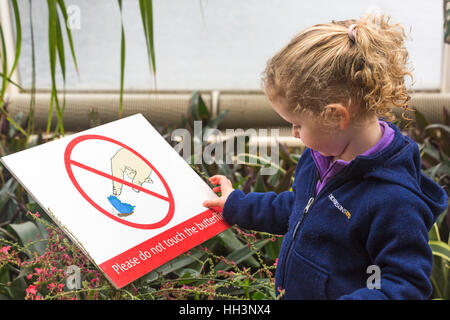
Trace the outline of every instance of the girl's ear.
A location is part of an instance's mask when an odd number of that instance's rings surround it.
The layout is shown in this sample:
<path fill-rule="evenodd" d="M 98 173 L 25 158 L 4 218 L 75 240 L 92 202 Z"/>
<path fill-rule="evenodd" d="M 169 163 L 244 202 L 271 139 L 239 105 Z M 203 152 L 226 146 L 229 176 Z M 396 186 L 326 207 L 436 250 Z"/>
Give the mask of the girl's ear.
<path fill-rule="evenodd" d="M 337 104 L 331 104 L 326 106 L 325 109 L 325 114 L 328 119 L 339 123 L 335 126 L 338 127 L 343 131 L 346 130 L 346 129 L 350 122 L 350 116 L 348 111 L 346 107 L 339 103 L 335 103 Z"/>

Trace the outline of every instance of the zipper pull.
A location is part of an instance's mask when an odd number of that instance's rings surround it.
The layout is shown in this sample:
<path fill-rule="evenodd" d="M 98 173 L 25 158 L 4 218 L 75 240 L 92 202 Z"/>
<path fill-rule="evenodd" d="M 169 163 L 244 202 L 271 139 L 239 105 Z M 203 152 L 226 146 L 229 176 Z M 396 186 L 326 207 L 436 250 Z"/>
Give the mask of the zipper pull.
<path fill-rule="evenodd" d="M 303 214 L 301 218 L 297 223 L 295 227 L 293 232 L 292 239 L 294 239 L 298 230 L 299 227 L 303 220 L 304 220 L 305 216 L 307 213 L 314 200 L 314 197 L 310 197 L 312 198 L 309 198 L 308 202 L 303 211 Z"/>
<path fill-rule="evenodd" d="M 314 200 L 314 197 L 311 197 L 308 201 L 308 202 L 304 210 L 304 214 L 306 214 L 308 212 L 309 208 L 312 204 Z"/>

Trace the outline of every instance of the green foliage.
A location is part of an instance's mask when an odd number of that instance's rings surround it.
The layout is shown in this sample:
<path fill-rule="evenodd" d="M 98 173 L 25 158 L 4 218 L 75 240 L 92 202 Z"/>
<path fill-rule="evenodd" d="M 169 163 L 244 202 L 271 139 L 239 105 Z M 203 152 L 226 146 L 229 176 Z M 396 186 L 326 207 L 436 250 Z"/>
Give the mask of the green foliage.
<path fill-rule="evenodd" d="M 409 130 L 409 135 L 418 143 L 421 154 L 422 166 L 423 172 L 432 179 L 443 187 L 448 193 L 450 180 L 450 119 L 447 110 L 443 107 L 442 120 L 442 124 L 430 124 L 424 115 L 416 110 L 415 112 L 416 122 L 416 126 Z M 450 215 L 447 208 L 440 216 L 429 233 L 429 242 L 433 255 L 433 267 L 431 277 L 431 281 L 433 285 L 433 293 L 432 297 L 436 299 L 450 299 L 450 241 L 449 237 Z"/>
<path fill-rule="evenodd" d="M 433 286 L 433 299 L 441 299 L 450 300 L 450 249 L 449 242 L 442 241 L 439 232 L 439 225 L 442 225 L 444 219 L 439 219 L 434 225 L 429 234 L 429 242 L 433 255 L 433 264 L 432 273 L 430 278 Z M 444 217 L 448 212 L 444 212 L 440 217 Z"/>
<path fill-rule="evenodd" d="M 59 136 L 65 134 L 63 119 L 65 108 L 66 62 L 66 51 L 69 50 L 77 75 L 79 71 L 71 29 L 67 23 L 69 17 L 64 0 L 47 0 L 48 18 L 48 52 L 51 82 L 50 101 L 47 118 L 46 136 L 50 135 Z M 21 17 L 17 0 L 10 0 L 12 11 L 14 15 L 16 42 L 14 58 L 11 69 L 8 71 L 8 57 L 3 28 L 0 23 L 0 76 L 1 80 L 0 93 L 0 113 L 5 116 L 14 127 L 27 137 L 34 129 L 34 108 L 36 76 L 34 30 L 32 16 L 32 1 L 29 0 L 31 44 L 32 58 L 32 80 L 29 118 L 27 131 L 9 115 L 6 109 L 5 93 L 8 85 L 12 84 L 19 87 L 16 83 L 11 80 L 11 76 L 17 67 L 21 52 L 22 38 L 22 28 Z M 139 6 L 147 49 L 149 68 L 154 78 L 156 91 L 156 65 L 153 24 L 153 11 L 152 0 L 139 0 Z M 117 0 L 121 16 L 120 74 L 119 109 L 119 118 L 122 117 L 125 65 L 125 32 L 122 19 L 122 0 Z M 58 94 L 60 90 L 57 85 L 57 72 L 59 68 L 63 81 L 63 98 L 61 102 Z M 57 119 L 56 126 L 52 130 L 52 121 L 55 110 Z M 69 48 L 65 48 L 63 33 L 65 33 Z M 63 20 L 59 19 L 62 14 Z"/>
<path fill-rule="evenodd" d="M 276 236 L 254 232 L 246 233 L 236 228 L 230 229 L 183 254 L 121 289 L 115 289 L 103 276 L 98 269 L 63 233 L 57 226 L 40 217 L 38 213 L 28 212 L 27 218 L 31 220 L 10 226 L 20 240 L 14 241 L 0 236 L 0 299 L 101 299 L 222 299 L 275 299 L 273 277 L 275 266 L 266 263 L 273 260 L 262 249 L 265 244 L 276 241 Z M 80 268 L 82 286 L 77 289 L 67 289 L 68 267 L 74 265 Z M 239 263 L 255 255 L 256 267 L 247 268 Z M 239 242 L 238 249 L 234 249 Z M 234 244 L 228 245 L 228 241 Z"/>
<path fill-rule="evenodd" d="M 444 42 L 448 44 L 450 44 L 450 0 L 444 0 L 443 2 L 444 8 L 443 6 L 444 20 Z"/>

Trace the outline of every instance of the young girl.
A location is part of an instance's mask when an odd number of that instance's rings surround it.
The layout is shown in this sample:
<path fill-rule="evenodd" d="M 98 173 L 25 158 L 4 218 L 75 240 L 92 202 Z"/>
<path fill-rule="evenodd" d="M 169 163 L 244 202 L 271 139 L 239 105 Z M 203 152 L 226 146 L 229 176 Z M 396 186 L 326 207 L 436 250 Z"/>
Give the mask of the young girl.
<path fill-rule="evenodd" d="M 419 149 L 416 143 L 402 134 L 392 122 L 393 115 L 390 111 L 393 106 L 407 108 L 408 94 L 403 80 L 406 75 L 412 77 L 407 67 L 408 54 L 404 46 L 405 34 L 401 25 L 389 23 L 389 17 L 368 15 L 358 20 L 348 20 L 315 25 L 299 33 L 268 62 L 263 79 L 264 90 L 276 112 L 292 125 L 294 136 L 301 139 L 306 147 L 297 165 L 292 191 L 244 194 L 240 189 L 233 190 L 231 183 L 226 177 L 217 175 L 210 178 L 211 183 L 220 185 L 213 190 L 223 193 L 220 198 L 203 202 L 206 207 L 222 207 L 225 221 L 245 228 L 284 235 L 276 272 L 276 290 L 287 299 L 428 299 L 432 290 L 429 278 L 432 266 L 432 256 L 428 241 L 428 232 L 438 216 L 447 208 L 448 197 L 442 188 L 422 173 Z"/>

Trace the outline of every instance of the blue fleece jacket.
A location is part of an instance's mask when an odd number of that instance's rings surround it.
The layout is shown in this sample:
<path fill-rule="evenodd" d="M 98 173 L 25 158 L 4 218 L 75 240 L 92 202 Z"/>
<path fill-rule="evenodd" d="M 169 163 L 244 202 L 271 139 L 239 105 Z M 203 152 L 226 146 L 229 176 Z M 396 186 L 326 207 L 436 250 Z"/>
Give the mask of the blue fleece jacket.
<path fill-rule="evenodd" d="M 358 156 L 346 167 L 328 182 L 318 194 L 314 196 L 318 172 L 308 147 L 302 154 L 296 167 L 293 191 L 257 193 L 253 192 L 245 194 L 237 188 L 230 194 L 223 209 L 224 219 L 231 224 L 236 224 L 244 228 L 284 235 L 276 272 L 276 288 L 285 290 L 284 299 L 428 299 L 432 290 L 429 278 L 432 266 L 432 256 L 428 241 L 428 232 L 437 218 L 447 207 L 448 197 L 443 189 L 422 173 L 419 149 L 415 142 L 402 134 L 394 124 L 387 122 L 395 131 L 394 139 L 386 148 L 369 156 Z M 372 265 L 380 267 L 380 288 L 371 289 L 367 285 L 370 276 L 375 274 L 367 268 Z"/>

